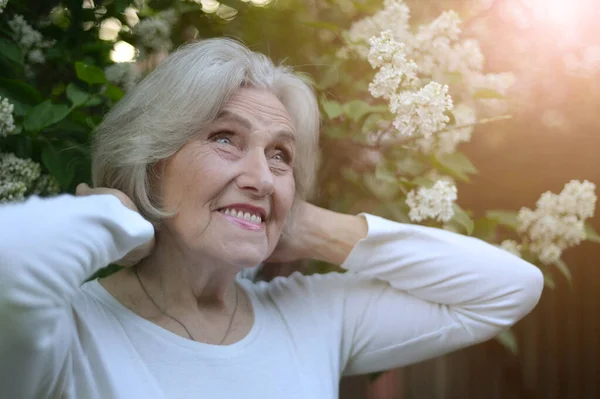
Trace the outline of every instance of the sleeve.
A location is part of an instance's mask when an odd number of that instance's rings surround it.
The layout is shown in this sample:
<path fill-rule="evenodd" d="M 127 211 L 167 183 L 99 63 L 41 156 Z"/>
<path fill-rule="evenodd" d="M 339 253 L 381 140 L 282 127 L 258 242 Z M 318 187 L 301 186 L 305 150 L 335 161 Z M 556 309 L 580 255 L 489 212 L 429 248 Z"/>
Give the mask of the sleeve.
<path fill-rule="evenodd" d="M 543 287 L 543 276 L 538 268 L 510 253 L 478 239 L 434 228 L 398 223 L 363 213 L 369 225 L 368 235 L 356 245 L 342 266 L 346 271 L 344 293 L 341 366 L 345 375 L 369 373 L 408 365 L 435 357 L 490 339 L 522 318 L 538 303 Z"/>
<path fill-rule="evenodd" d="M 148 241 L 154 235 L 153 226 L 138 214 L 123 206 L 117 198 L 111 195 L 98 195 L 83 197 L 63 195 L 49 199 L 31 198 L 24 203 L 0 205 L 0 385 L 4 394 L 12 398 L 30 398 L 59 396 L 59 392 L 66 382 L 64 372 L 78 332 L 71 308 L 71 303 L 82 283 L 97 270 L 121 258 L 132 249 Z"/>

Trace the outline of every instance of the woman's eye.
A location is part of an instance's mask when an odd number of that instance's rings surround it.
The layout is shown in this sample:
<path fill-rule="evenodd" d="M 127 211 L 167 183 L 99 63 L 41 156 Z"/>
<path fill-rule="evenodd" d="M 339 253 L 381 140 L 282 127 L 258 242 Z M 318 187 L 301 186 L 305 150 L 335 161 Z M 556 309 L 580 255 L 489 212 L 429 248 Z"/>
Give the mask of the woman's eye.
<path fill-rule="evenodd" d="M 228 137 L 223 135 L 219 135 L 214 138 L 214 141 L 221 144 L 228 144 L 226 145 L 232 144 L 232 140 Z"/>
<path fill-rule="evenodd" d="M 289 163 L 291 157 L 286 153 L 282 151 L 278 151 L 273 155 L 273 159 L 279 162 Z"/>

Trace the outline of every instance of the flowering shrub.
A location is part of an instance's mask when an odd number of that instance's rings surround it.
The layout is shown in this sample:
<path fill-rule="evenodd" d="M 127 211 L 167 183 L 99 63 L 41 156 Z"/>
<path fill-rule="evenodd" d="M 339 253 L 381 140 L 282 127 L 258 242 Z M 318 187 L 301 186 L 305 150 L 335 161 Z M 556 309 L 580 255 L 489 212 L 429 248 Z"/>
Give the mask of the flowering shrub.
<path fill-rule="evenodd" d="M 323 154 L 319 176 L 320 194 L 315 200 L 321 205 L 341 212 L 368 211 L 397 221 L 438 227 L 484 239 L 539 266 L 545 272 L 547 285 L 553 285 L 552 268 L 570 278 L 569 270 L 560 257 L 563 251 L 588 239 L 600 243 L 600 237 L 586 221 L 594 215 L 596 202 L 595 185 L 587 181 L 569 181 L 560 194 L 543 193 L 534 210 L 490 210 L 479 216 L 461 207 L 457 182 L 468 182 L 478 170 L 460 150 L 460 144 L 470 141 L 475 130 L 510 117 L 507 99 L 516 76 L 509 72 L 491 73 L 485 70 L 486 59 L 477 40 L 463 36 L 460 15 L 450 10 L 432 19 L 412 21 L 408 4 L 400 0 L 350 2 L 345 0 L 335 4 L 289 0 L 284 5 L 260 6 L 266 1 L 211 1 L 207 0 L 115 1 L 95 4 L 92 0 L 85 0 L 79 9 L 57 1 L 0 0 L 0 202 L 19 201 L 30 195 L 52 195 L 62 192 L 73 192 L 76 184 L 90 179 L 89 141 L 101 118 L 117 101 L 177 46 L 190 39 L 223 35 L 238 37 L 277 60 L 285 58 L 313 77 L 324 121 L 322 132 Z M 569 72 L 580 75 L 591 75 L 599 63 L 597 51 L 590 50 L 581 57 L 570 59 Z M 295 35 L 281 35 L 282 26 Z M 123 50 L 132 52 L 133 57 L 123 57 Z M 511 336 L 500 336 L 509 345 Z M 316 271 L 324 265 L 313 264 Z"/>

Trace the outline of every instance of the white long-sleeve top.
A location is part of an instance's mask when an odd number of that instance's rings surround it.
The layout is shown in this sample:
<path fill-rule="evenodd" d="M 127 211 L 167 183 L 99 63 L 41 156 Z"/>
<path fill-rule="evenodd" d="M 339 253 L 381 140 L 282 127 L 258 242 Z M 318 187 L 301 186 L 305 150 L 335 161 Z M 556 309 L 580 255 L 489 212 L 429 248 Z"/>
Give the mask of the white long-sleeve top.
<path fill-rule="evenodd" d="M 357 243 L 342 266 L 348 272 L 306 276 L 298 274 L 258 284 L 239 277 L 239 283 L 251 300 L 256 320 L 246 338 L 225 347 L 189 341 L 142 318 L 118 302 L 96 280 L 83 283 L 90 275 L 148 240 L 153 235 L 153 226 L 110 195 L 79 197 L 64 195 L 51 199 L 32 198 L 21 204 L 0 205 L 0 396 L 13 399 L 57 397 L 64 398 L 116 398 L 337 399 L 339 379 L 343 375 L 373 372 L 414 363 L 492 338 L 527 314 L 539 300 L 543 285 L 542 275 L 536 267 L 483 241 L 438 229 L 398 223 L 367 214 L 368 236 Z"/>

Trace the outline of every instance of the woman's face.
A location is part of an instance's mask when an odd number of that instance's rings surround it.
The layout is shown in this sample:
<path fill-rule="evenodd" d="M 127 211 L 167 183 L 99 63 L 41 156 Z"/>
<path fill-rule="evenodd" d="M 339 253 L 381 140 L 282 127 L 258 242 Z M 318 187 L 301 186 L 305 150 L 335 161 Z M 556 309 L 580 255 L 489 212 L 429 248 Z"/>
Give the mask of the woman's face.
<path fill-rule="evenodd" d="M 163 203 L 168 210 L 177 209 L 177 215 L 165 221 L 164 225 L 182 249 L 199 257 L 227 263 L 237 267 L 253 267 L 265 260 L 276 246 L 291 208 L 295 193 L 295 184 L 292 167 L 295 154 L 295 132 L 289 113 L 274 95 L 266 91 L 253 88 L 241 88 L 224 107 L 214 122 L 165 162 L 160 184 Z"/>

